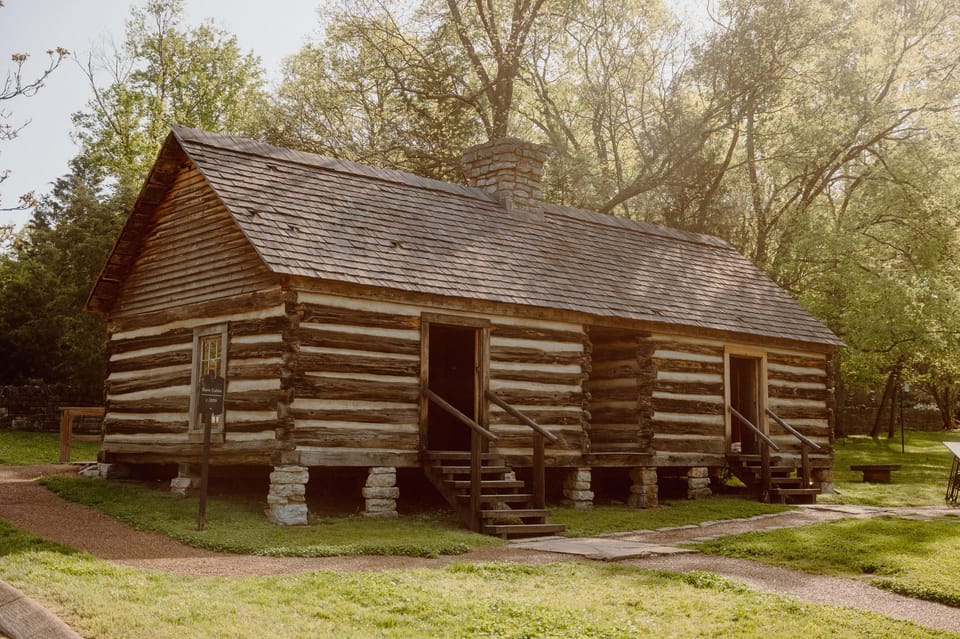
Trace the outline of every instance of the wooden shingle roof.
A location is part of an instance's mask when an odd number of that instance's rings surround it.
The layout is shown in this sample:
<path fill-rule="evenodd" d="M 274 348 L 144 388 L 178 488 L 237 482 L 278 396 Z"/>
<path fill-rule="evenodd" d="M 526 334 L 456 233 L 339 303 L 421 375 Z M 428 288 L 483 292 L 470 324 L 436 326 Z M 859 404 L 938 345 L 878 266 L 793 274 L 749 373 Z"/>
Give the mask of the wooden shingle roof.
<path fill-rule="evenodd" d="M 175 126 L 158 159 L 186 156 L 199 169 L 267 266 L 276 273 L 407 291 L 581 312 L 600 317 L 614 317 L 772 337 L 810 343 L 841 344 L 838 338 L 736 250 L 719 238 L 674 230 L 602 214 L 545 203 L 542 221 L 509 216 L 494 197 L 481 190 L 267 145 L 254 141 Z"/>

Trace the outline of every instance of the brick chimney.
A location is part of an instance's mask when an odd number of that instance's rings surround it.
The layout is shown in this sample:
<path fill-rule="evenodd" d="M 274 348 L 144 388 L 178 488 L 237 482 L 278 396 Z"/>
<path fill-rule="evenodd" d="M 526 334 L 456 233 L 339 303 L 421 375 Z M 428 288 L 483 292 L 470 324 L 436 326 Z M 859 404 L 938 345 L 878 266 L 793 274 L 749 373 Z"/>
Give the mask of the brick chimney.
<path fill-rule="evenodd" d="M 509 214 L 528 219 L 542 219 L 542 193 L 541 186 L 544 163 L 548 154 L 548 146 L 526 142 L 510 136 L 467 148 L 462 155 L 462 164 L 469 186 L 479 188 L 496 195 Z"/>

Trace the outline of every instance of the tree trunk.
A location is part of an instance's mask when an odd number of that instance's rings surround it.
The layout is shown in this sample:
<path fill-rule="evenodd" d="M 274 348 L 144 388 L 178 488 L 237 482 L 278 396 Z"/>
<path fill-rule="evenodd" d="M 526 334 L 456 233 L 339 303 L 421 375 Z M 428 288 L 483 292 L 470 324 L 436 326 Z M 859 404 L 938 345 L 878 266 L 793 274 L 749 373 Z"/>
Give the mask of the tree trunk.
<path fill-rule="evenodd" d="M 879 406 L 878 407 L 873 426 L 870 433 L 870 436 L 875 439 L 879 436 L 881 420 L 884 408 L 886 406 L 888 398 L 890 394 L 894 377 L 894 371 L 891 371 L 886 382 Z"/>

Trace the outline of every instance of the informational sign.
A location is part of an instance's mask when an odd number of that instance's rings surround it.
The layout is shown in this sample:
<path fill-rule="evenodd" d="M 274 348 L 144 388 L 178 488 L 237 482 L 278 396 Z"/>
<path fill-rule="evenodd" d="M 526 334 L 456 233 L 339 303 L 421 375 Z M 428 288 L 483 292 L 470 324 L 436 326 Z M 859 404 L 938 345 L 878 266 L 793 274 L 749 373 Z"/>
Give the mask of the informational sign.
<path fill-rule="evenodd" d="M 224 396 L 225 382 L 223 377 L 215 375 L 213 372 L 209 372 L 201 379 L 200 398 L 200 411 L 206 417 L 223 415 L 224 407 Z"/>

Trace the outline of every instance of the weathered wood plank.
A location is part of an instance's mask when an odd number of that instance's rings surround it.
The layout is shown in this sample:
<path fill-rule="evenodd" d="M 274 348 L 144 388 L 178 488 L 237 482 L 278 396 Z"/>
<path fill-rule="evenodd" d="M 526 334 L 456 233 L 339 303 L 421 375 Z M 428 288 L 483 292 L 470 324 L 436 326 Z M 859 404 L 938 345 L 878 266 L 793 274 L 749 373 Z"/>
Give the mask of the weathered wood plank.
<path fill-rule="evenodd" d="M 188 350 L 183 350 L 164 353 L 157 353 L 144 357 L 131 358 L 115 361 L 109 363 L 109 372 L 147 371 L 151 369 L 188 364 L 192 363 L 192 351 Z"/>
<path fill-rule="evenodd" d="M 309 376 L 296 381 L 295 394 L 297 398 L 312 399 L 325 399 L 400 402 L 418 402 L 420 393 L 418 382 L 414 378 L 407 382 L 397 382 L 387 383 L 380 381 L 374 381 L 355 379 L 315 377 Z"/>
<path fill-rule="evenodd" d="M 655 357 L 651 360 L 658 371 L 708 373 L 723 375 L 724 367 L 722 362 L 718 363 L 704 362 L 690 360 L 668 359 Z"/>
<path fill-rule="evenodd" d="M 495 323 L 491 328 L 491 335 L 497 337 L 515 339 L 542 340 L 567 343 L 582 343 L 585 336 L 582 331 L 551 329 L 531 326 L 499 324 Z"/>
<path fill-rule="evenodd" d="M 186 433 L 188 429 L 188 424 L 186 421 L 178 422 L 170 422 L 151 420 L 129 420 L 105 419 L 103 425 L 105 434 L 173 433 Z"/>
<path fill-rule="evenodd" d="M 725 351 L 722 346 L 706 344 L 697 344 L 684 341 L 662 341 L 656 340 L 653 343 L 657 351 L 672 351 L 704 355 L 712 355 L 722 357 Z"/>
<path fill-rule="evenodd" d="M 225 407 L 228 411 L 233 410 L 276 410 L 279 402 L 283 401 L 286 397 L 285 391 L 278 390 L 260 391 L 246 391 L 237 393 L 229 392 L 229 386 L 224 402 Z"/>
<path fill-rule="evenodd" d="M 500 389 L 496 393 L 508 404 L 524 406 L 581 406 L 584 400 L 584 394 L 580 392 L 541 392 L 512 389 Z"/>
<path fill-rule="evenodd" d="M 358 310 L 308 303 L 304 303 L 302 312 L 301 321 L 305 322 L 331 324 L 341 324 L 355 326 L 402 329 L 419 328 L 419 316 L 407 316 L 364 310 Z"/>
<path fill-rule="evenodd" d="M 672 437 L 661 435 L 655 432 L 652 445 L 657 452 L 672 453 L 717 454 L 724 454 L 725 442 L 723 436 L 705 437 L 685 434 Z"/>
<path fill-rule="evenodd" d="M 363 423 L 396 424 L 406 424 L 417 423 L 419 418 L 419 412 L 418 408 L 400 409 L 304 409 L 292 408 L 291 413 L 296 420 L 312 420 L 341 421 Z"/>
<path fill-rule="evenodd" d="M 124 400 L 110 399 L 110 410 L 118 412 L 153 413 L 188 412 L 190 400 L 188 396 L 175 396 L 173 397 L 162 397 L 146 399 L 130 400 Z"/>
<path fill-rule="evenodd" d="M 683 435 L 712 436 L 722 438 L 725 436 L 725 427 L 721 424 L 702 422 L 673 422 L 653 419 L 651 426 L 654 432 L 658 434 L 671 435 Z"/>
<path fill-rule="evenodd" d="M 825 387 L 818 389 L 802 388 L 774 385 L 769 385 L 768 395 L 772 398 L 795 399 L 807 399 L 821 401 L 826 401 L 830 395 L 829 391 Z"/>
<path fill-rule="evenodd" d="M 549 410 L 521 411 L 528 417 L 537 423 L 544 426 L 561 425 L 578 425 L 582 423 L 584 419 L 584 412 L 580 409 L 572 409 L 568 410 Z M 505 411 L 495 410 L 490 411 L 490 421 L 491 425 L 519 425 L 520 421 Z"/>
<path fill-rule="evenodd" d="M 723 401 L 711 402 L 681 399 L 669 399 L 654 396 L 652 403 L 653 407 L 656 412 L 660 412 L 686 414 L 723 414 Z"/>
<path fill-rule="evenodd" d="M 292 437 L 293 441 L 299 445 L 336 448 L 390 448 L 400 450 L 416 450 L 419 446 L 419 432 L 413 432 L 379 429 L 363 428 L 359 425 L 352 429 L 315 427 L 306 428 L 298 426 L 293 430 Z"/>
<path fill-rule="evenodd" d="M 809 368 L 825 369 L 826 363 L 824 357 L 806 357 L 799 355 L 790 355 L 773 352 L 768 352 L 767 357 L 768 364 L 775 364 L 798 367 Z"/>
<path fill-rule="evenodd" d="M 110 343 L 111 354 L 120 354 L 140 350 L 152 348 L 175 346 L 180 346 L 192 343 L 192 329 L 181 328 L 169 331 L 160 335 L 123 339 L 112 339 Z"/>
<path fill-rule="evenodd" d="M 665 380 L 657 380 L 654 389 L 654 391 L 693 395 L 714 395 L 721 399 L 724 395 L 724 384 L 721 382 L 717 383 L 697 382 L 688 382 Z"/>
<path fill-rule="evenodd" d="M 301 327 L 299 334 L 301 346 L 369 351 L 390 354 L 420 355 L 420 344 L 417 340 L 386 337 L 375 335 L 368 335 L 321 330 Z"/>
<path fill-rule="evenodd" d="M 121 380 L 108 380 L 105 385 L 107 395 L 114 395 L 188 385 L 191 381 L 190 372 L 177 372 L 160 375 L 149 375 Z"/>
<path fill-rule="evenodd" d="M 818 383 L 825 384 L 829 382 L 829 377 L 824 374 L 811 374 L 782 371 L 768 368 L 768 380 L 786 381 L 795 382 Z"/>
<path fill-rule="evenodd" d="M 533 364 L 581 364 L 584 359 L 583 353 L 570 351 L 544 351 L 539 349 L 508 346 L 491 345 L 490 350 L 491 361 L 498 362 L 511 362 Z"/>
<path fill-rule="evenodd" d="M 524 370 L 507 370 L 495 369 L 490 371 L 490 377 L 491 381 L 499 380 L 518 381 L 523 381 L 549 384 L 578 385 L 582 382 L 585 376 L 581 373 L 560 373 L 544 371 L 538 371 L 534 369 Z"/>
<path fill-rule="evenodd" d="M 356 355 L 346 354 L 300 352 L 299 361 L 301 370 L 315 372 L 364 373 L 416 377 L 419 373 L 419 362 L 414 360 L 391 359 L 380 357 L 363 357 Z"/>

